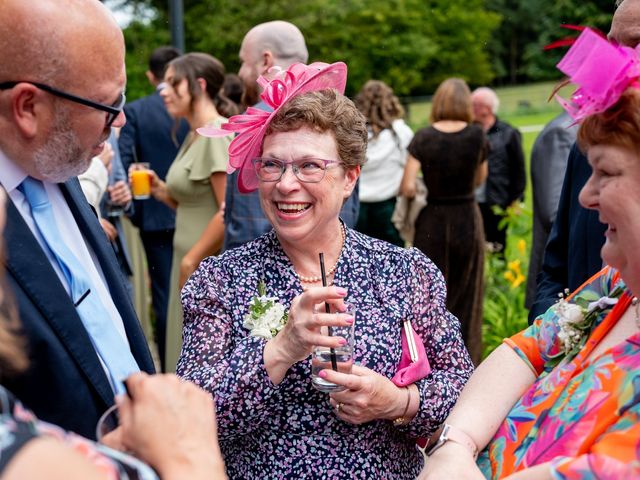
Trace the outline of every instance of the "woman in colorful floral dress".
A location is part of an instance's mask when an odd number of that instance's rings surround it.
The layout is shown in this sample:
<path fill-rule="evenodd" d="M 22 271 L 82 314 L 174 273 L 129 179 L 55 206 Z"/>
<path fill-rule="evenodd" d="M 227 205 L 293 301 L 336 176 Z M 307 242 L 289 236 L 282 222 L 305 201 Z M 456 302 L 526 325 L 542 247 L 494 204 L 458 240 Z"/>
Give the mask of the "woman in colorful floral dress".
<path fill-rule="evenodd" d="M 249 244 L 205 260 L 184 287 L 182 300 L 185 313 L 184 345 L 177 372 L 215 395 L 221 446 L 230 479 L 282 478 L 299 479 L 414 479 L 422 467 L 422 457 L 415 447 L 415 438 L 431 434 L 447 415 L 473 368 L 461 337 L 459 323 L 445 308 L 446 293 L 441 273 L 420 251 L 403 249 L 346 228 L 338 216 L 343 203 L 352 192 L 365 156 L 367 133 L 365 121 L 352 102 L 335 90 L 344 91 L 346 67 L 343 63 L 294 65 L 280 78 L 264 83 L 263 99 L 275 112 L 249 109 L 246 116 L 232 118 L 223 128 L 240 132 L 230 146 L 230 164 L 239 170 L 239 190 L 259 189 L 262 208 L 275 229 Z M 354 362 L 351 375 L 323 369 L 319 375 L 327 381 L 347 387 L 344 391 L 326 394 L 312 388 L 310 355 L 313 346 L 340 347 L 345 339 L 321 334 L 320 326 L 353 324 L 353 316 L 318 313 L 317 307 L 326 301 L 342 312 L 345 299 L 356 306 Z M 432 372 L 403 388 L 391 383 L 401 358 L 401 324 L 407 317 L 424 344 Z M 274 310 L 247 319 L 251 307 L 259 294 L 272 298 Z M 324 253 L 328 286 L 322 287 L 318 255 Z M 207 134 L 221 134 L 216 130 L 203 130 Z"/>
<path fill-rule="evenodd" d="M 609 265 L 570 296 L 554 305 L 528 329 L 508 339 L 480 366 L 472 377 L 443 428 L 444 435 L 434 435 L 422 479 L 480 478 L 541 479 L 607 479 L 640 478 L 640 304 L 637 298 L 640 293 L 640 144 L 640 60 L 635 50 L 609 43 L 593 31 L 585 30 L 558 67 L 581 87 L 564 106 L 575 119 L 582 122 L 578 135 L 579 144 L 587 153 L 593 172 L 580 195 L 581 206 L 599 211 L 601 221 L 608 224 L 602 258 Z M 476 465 L 474 456 L 482 449 Z"/>

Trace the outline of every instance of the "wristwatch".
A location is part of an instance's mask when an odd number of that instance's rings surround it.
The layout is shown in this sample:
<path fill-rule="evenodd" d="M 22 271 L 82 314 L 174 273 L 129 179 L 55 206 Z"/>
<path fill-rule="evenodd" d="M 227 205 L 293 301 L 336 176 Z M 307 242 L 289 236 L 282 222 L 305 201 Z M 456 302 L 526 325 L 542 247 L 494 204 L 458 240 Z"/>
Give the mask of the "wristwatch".
<path fill-rule="evenodd" d="M 431 445 L 431 438 L 425 447 L 424 451 L 427 456 L 431 456 L 436 451 L 449 441 L 462 445 L 471 451 L 474 461 L 477 459 L 478 451 L 474 441 L 465 432 L 450 424 L 445 424 L 436 442 Z"/>

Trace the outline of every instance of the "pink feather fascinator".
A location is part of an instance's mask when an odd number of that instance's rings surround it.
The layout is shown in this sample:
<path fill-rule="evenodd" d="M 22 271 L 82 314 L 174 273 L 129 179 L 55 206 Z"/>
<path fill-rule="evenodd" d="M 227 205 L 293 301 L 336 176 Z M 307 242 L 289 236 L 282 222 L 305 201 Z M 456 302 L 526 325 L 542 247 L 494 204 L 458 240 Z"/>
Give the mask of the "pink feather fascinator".
<path fill-rule="evenodd" d="M 346 86 L 347 66 L 341 62 L 330 64 L 317 62 L 309 65 L 299 63 L 291 65 L 286 71 L 280 71 L 276 77 L 270 81 L 261 75 L 256 82 L 264 89 L 260 96 L 263 101 L 272 111 L 266 111 L 250 106 L 244 114 L 232 116 L 220 129 L 208 126 L 197 129 L 198 134 L 210 137 L 217 137 L 236 134 L 229 147 L 229 157 L 228 174 L 239 169 L 238 182 L 239 192 L 248 193 L 258 188 L 258 180 L 251 164 L 252 160 L 261 154 L 263 140 L 269 124 L 275 115 L 286 102 L 295 96 L 306 93 L 330 88 L 338 90 L 343 95 Z"/>
<path fill-rule="evenodd" d="M 636 81 L 640 75 L 640 60 L 638 50 L 612 43 L 602 37 L 589 28 L 583 30 L 578 38 L 558 64 L 558 69 L 568 76 L 570 82 L 579 86 L 568 101 L 556 94 L 556 99 L 575 121 L 579 122 L 587 116 L 603 112 L 616 103 L 622 94 L 630 85 L 638 86 Z"/>

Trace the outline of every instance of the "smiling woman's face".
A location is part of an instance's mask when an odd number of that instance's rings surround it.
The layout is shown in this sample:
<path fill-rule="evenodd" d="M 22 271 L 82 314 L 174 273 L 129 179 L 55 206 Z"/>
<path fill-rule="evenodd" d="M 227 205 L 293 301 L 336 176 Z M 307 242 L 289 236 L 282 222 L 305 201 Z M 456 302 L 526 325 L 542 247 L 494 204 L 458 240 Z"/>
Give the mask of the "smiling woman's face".
<path fill-rule="evenodd" d="M 599 221 L 608 225 L 605 244 L 600 252 L 604 262 L 619 270 L 625 279 L 640 277 L 640 207 L 640 159 L 637 153 L 626 148 L 612 145 L 593 145 L 588 149 L 588 160 L 594 171 L 580 193 L 579 200 L 583 207 L 599 211 Z"/>
<path fill-rule="evenodd" d="M 282 242 L 315 242 L 336 235 L 340 210 L 345 199 L 351 194 L 359 173 L 359 168 L 345 169 L 342 165 L 330 164 L 326 170 L 324 178 L 319 183 L 304 183 L 297 178 L 289 165 L 278 182 L 260 182 L 259 189 L 262 209 Z M 305 158 L 317 158 L 336 161 L 340 160 L 335 139 L 331 132 L 320 133 L 309 128 L 304 127 L 294 131 L 272 133 L 265 138 L 262 156 L 288 162 Z"/>

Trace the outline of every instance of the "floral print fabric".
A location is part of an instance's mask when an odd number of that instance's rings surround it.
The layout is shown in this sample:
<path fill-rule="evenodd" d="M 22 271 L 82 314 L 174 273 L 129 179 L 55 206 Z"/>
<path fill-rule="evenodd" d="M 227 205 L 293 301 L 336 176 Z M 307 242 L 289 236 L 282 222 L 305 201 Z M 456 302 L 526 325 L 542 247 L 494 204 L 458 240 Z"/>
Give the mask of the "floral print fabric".
<path fill-rule="evenodd" d="M 184 286 L 182 300 L 185 314 L 184 343 L 177 374 L 215 394 L 220 442 L 229 477 L 233 479 L 260 478 L 323 479 L 347 478 L 360 479 L 414 479 L 422 468 L 422 457 L 415 447 L 415 437 L 430 435 L 446 417 L 456 400 L 473 367 L 461 338 L 459 322 L 445 308 L 446 292 L 442 276 L 432 262 L 416 249 L 405 250 L 347 229 L 345 245 L 340 257 L 334 279 L 336 285 L 348 289 L 347 301 L 356 305 L 355 338 L 355 361 L 391 379 L 395 373 L 401 353 L 401 321 L 408 317 L 424 342 L 432 370 L 428 376 L 417 383 L 421 396 L 420 411 L 408 426 L 397 428 L 389 421 L 375 421 L 356 426 L 339 420 L 330 405 L 328 396 L 311 387 L 310 359 L 295 363 L 278 386 L 272 384 L 263 365 L 263 350 L 267 340 L 249 335 L 242 323 L 252 298 L 256 295 L 258 282 L 264 279 L 267 296 L 276 297 L 287 309 L 296 295 L 302 294 L 302 287 L 274 232 L 269 232 L 251 243 L 205 260 Z"/>
<path fill-rule="evenodd" d="M 108 480 L 158 480 L 158 477 L 152 469 L 138 460 L 130 456 L 66 431 L 54 425 L 38 420 L 32 412 L 24 408 L 9 391 L 0 386 L 0 476 L 14 456 L 30 441 L 45 435 L 53 437 L 62 442 L 79 454 L 87 458 Z"/>
<path fill-rule="evenodd" d="M 607 479 L 640 478 L 640 333 L 635 334 L 597 356 L 588 357 L 598 343 L 617 322 L 631 303 L 631 294 L 626 290 L 615 306 L 599 313 L 595 321 L 595 328 L 583 349 L 576 356 L 563 358 L 558 364 L 556 356 L 563 346 L 559 337 L 560 329 L 556 312 L 551 308 L 529 328 L 505 341 L 538 374 L 538 378 L 511 410 L 487 448 L 479 457 L 478 464 L 486 477 L 496 479 L 535 465 L 550 462 L 552 477 L 556 479 Z M 579 289 L 575 294 L 598 298 L 607 296 L 617 287 L 625 287 L 616 270 L 606 268 Z"/>

